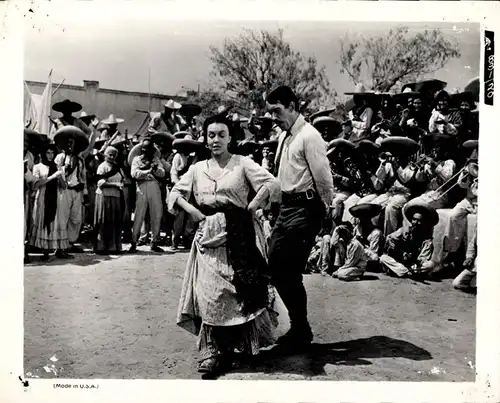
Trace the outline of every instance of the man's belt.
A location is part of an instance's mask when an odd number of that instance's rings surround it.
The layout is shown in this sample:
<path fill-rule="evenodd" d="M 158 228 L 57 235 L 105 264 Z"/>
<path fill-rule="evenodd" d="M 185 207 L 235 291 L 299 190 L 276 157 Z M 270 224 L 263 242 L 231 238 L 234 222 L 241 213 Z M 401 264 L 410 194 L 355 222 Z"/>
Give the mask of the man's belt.
<path fill-rule="evenodd" d="M 298 202 L 311 201 L 316 199 L 317 198 L 317 194 L 314 190 L 310 189 L 305 192 L 294 193 L 290 193 L 282 192 L 282 203 L 294 203 Z"/>
<path fill-rule="evenodd" d="M 79 183 L 80 184 L 78 184 L 74 186 L 69 186 L 69 184 L 67 188 L 70 190 L 74 190 L 78 192 L 80 192 L 84 190 L 84 185 Z"/>

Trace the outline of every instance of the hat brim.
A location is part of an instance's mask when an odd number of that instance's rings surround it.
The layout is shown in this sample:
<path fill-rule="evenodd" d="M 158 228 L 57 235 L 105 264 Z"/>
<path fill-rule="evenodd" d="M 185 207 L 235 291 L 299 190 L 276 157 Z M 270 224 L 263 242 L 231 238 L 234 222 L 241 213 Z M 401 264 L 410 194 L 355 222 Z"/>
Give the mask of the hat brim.
<path fill-rule="evenodd" d="M 334 107 L 333 108 L 325 109 L 314 113 L 309 116 L 310 120 L 313 121 L 317 118 L 327 116 L 336 111 L 338 109 Z"/>
<path fill-rule="evenodd" d="M 404 153 L 412 154 L 419 150 L 420 146 L 417 142 L 407 137 L 397 136 L 392 136 L 382 140 L 380 146 L 382 150 L 388 151 L 395 155 L 399 154 Z"/>
<path fill-rule="evenodd" d="M 68 102 L 62 101 L 64 102 L 58 102 L 53 105 L 52 108 L 54 111 L 62 113 L 67 111 L 73 113 L 77 112 L 82 110 L 82 105 L 78 103 L 72 101 Z"/>
<path fill-rule="evenodd" d="M 477 140 L 469 140 L 465 142 L 464 142 L 462 146 L 465 148 L 470 149 L 477 149 L 479 145 L 479 141 Z"/>
<path fill-rule="evenodd" d="M 142 143 L 138 143 L 131 149 L 127 157 L 127 161 L 129 165 L 130 166 L 131 166 L 134 158 L 141 154 Z M 155 145 L 154 144 L 155 150 L 155 157 L 159 158 L 161 157 L 161 153 L 157 146 Z"/>
<path fill-rule="evenodd" d="M 277 150 L 278 144 L 279 143 L 278 140 L 269 140 L 262 142 L 262 148 L 268 148 L 274 151 Z"/>
<path fill-rule="evenodd" d="M 180 110 L 182 108 L 182 104 L 179 103 L 174 101 L 173 103 L 165 103 L 164 106 L 165 107 L 168 109 L 173 110 Z"/>
<path fill-rule="evenodd" d="M 173 142 L 176 138 L 175 136 L 169 133 L 165 132 L 158 132 L 151 135 L 151 140 L 156 144 L 163 144 L 161 145 L 167 144 L 171 146 Z"/>
<path fill-rule="evenodd" d="M 423 215 L 429 222 L 433 227 L 439 223 L 439 216 L 436 210 L 428 204 L 424 202 L 408 202 L 404 209 L 404 214 L 407 219 L 411 221 L 415 213 L 419 213 Z"/>
<path fill-rule="evenodd" d="M 65 126 L 56 131 L 53 139 L 55 144 L 60 148 L 64 149 L 69 139 L 74 139 L 75 145 L 75 149 L 78 153 L 83 151 L 87 149 L 89 145 L 89 141 L 85 133 L 80 129 L 74 126 Z"/>
<path fill-rule="evenodd" d="M 174 140 L 177 139 L 184 139 L 185 136 L 190 135 L 192 134 L 186 131 L 180 131 L 175 133 L 174 134 Z"/>
<path fill-rule="evenodd" d="M 355 144 L 347 140 L 343 139 L 334 139 L 328 143 L 328 149 L 337 148 L 342 147 L 348 149 L 353 150 L 357 147 L 356 146 Z"/>
<path fill-rule="evenodd" d="M 96 115 L 92 114 L 92 115 L 83 116 L 83 117 L 81 116 L 77 119 L 79 119 L 84 122 L 84 123 L 88 125 L 90 122 L 96 118 Z"/>
<path fill-rule="evenodd" d="M 100 122 L 103 124 L 111 125 L 115 124 L 119 124 L 124 122 L 124 119 L 118 118 L 114 119 L 116 120 L 112 120 L 106 119 Z"/>
<path fill-rule="evenodd" d="M 202 113 L 202 108 L 200 105 L 194 104 L 182 104 L 181 108 L 180 109 L 180 113 L 186 116 L 194 117 Z"/>
<path fill-rule="evenodd" d="M 354 217 L 356 218 L 363 217 L 367 217 L 371 218 L 376 216 L 381 213 L 382 209 L 382 206 L 377 204 L 369 203 L 361 203 L 363 204 L 358 204 L 354 206 L 349 209 L 349 213 Z"/>
<path fill-rule="evenodd" d="M 362 152 L 374 152 L 378 153 L 380 150 L 380 145 L 368 140 L 362 140 L 356 144 L 357 149 L 358 149 Z"/>
<path fill-rule="evenodd" d="M 190 151 L 196 151 L 201 149 L 204 148 L 204 144 L 199 141 L 191 139 L 177 139 L 173 141 L 172 146 L 175 149 L 180 149 Z"/>

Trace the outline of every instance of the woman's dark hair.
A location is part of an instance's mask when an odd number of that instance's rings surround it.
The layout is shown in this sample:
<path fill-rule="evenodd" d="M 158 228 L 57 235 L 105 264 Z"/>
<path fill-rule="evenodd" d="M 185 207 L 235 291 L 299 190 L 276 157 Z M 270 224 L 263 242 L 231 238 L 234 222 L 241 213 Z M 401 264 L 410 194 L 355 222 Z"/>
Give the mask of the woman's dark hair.
<path fill-rule="evenodd" d="M 228 151 L 231 153 L 237 153 L 237 139 L 235 133 L 235 124 L 227 116 L 223 115 L 215 115 L 208 118 L 204 121 L 202 134 L 203 138 L 203 143 L 206 147 L 207 145 L 208 125 L 215 123 L 223 124 L 227 126 L 229 135 L 232 138 L 228 146 Z"/>
<path fill-rule="evenodd" d="M 47 159 L 46 155 L 47 151 L 52 150 L 54 153 L 54 160 L 58 153 L 58 149 L 56 145 L 54 144 L 47 144 L 43 149 L 40 155 L 40 161 L 45 165 L 49 165 L 50 163 Z M 55 160 L 51 161 L 54 162 L 54 161 Z"/>

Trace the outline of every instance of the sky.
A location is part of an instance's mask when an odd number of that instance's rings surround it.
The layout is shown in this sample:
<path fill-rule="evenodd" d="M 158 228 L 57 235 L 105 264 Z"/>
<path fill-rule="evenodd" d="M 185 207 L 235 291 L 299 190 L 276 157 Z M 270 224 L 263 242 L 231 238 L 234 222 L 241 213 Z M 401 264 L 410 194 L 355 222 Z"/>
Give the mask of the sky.
<path fill-rule="evenodd" d="M 99 80 L 101 88 L 148 92 L 148 70 L 150 74 L 151 92 L 172 95 L 180 94 L 184 89 L 197 89 L 198 85 L 203 89 L 207 84 L 211 67 L 209 45 L 221 47 L 225 38 L 241 34 L 244 28 L 275 31 L 279 28 L 284 29 L 284 37 L 294 49 L 308 56 L 314 55 L 320 65 L 324 65 L 332 88 L 341 93 L 352 90 L 354 85 L 347 76 L 339 72 L 340 38 L 347 36 L 364 36 L 383 35 L 392 27 L 403 25 L 399 23 L 348 22 L 260 21 L 175 21 L 110 19 L 105 25 L 101 22 L 89 23 L 87 19 L 70 21 L 48 18 L 25 30 L 25 80 L 45 81 L 49 71 L 53 69 L 53 82 L 59 82 L 65 79 L 65 84 L 82 85 L 83 80 Z M 433 76 L 448 83 L 449 88 L 463 88 L 469 80 L 479 75 L 480 45 L 479 24 L 421 23 L 405 24 L 416 32 L 431 28 L 442 29 L 446 37 L 457 41 L 462 54 L 460 59 L 452 60 Z"/>

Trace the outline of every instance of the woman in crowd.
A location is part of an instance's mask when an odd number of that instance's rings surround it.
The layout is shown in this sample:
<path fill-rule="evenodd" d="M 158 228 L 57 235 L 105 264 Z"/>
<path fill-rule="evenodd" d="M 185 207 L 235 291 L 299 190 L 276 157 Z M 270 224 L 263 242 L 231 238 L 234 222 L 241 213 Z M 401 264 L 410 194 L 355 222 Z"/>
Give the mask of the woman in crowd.
<path fill-rule="evenodd" d="M 204 127 L 205 142 L 212 153 L 210 159 L 194 164 L 173 188 L 169 198 L 169 210 L 174 213 L 184 210 L 199 224 L 188 261 L 183 284 L 178 315 L 178 325 L 198 336 L 198 346 L 202 358 L 198 370 L 203 373 L 214 374 L 231 362 L 235 350 L 248 355 L 257 355 L 260 347 L 272 341 L 272 301 L 267 273 L 267 248 L 261 224 L 255 215 L 257 209 L 269 199 L 273 200 L 278 195 L 279 185 L 274 177 L 266 170 L 248 158 L 230 153 L 232 123 L 224 116 L 219 115 L 206 120 Z"/>
<path fill-rule="evenodd" d="M 61 202 L 64 195 L 65 183 L 61 177 L 61 172 L 54 161 L 57 151 L 55 144 L 49 144 L 41 156 L 41 162 L 33 167 L 33 176 L 35 177 L 34 188 L 36 190 L 35 203 L 33 214 L 33 225 L 29 241 L 29 245 L 43 250 L 42 260 L 46 262 L 49 258 L 49 250 L 56 250 L 56 256 L 59 258 L 65 258 L 72 257 L 66 252 L 69 247 L 68 235 L 61 207 Z"/>
<path fill-rule="evenodd" d="M 104 152 L 105 161 L 98 166 L 97 173 L 97 185 L 95 207 L 95 220 L 94 224 L 96 233 L 94 252 L 98 254 L 121 253 L 122 249 L 122 243 L 121 239 L 124 215 L 123 185 L 124 175 L 120 167 L 116 162 L 119 150 L 109 145 Z"/>

